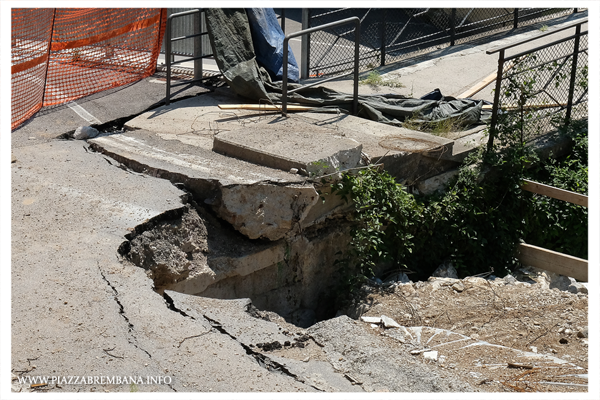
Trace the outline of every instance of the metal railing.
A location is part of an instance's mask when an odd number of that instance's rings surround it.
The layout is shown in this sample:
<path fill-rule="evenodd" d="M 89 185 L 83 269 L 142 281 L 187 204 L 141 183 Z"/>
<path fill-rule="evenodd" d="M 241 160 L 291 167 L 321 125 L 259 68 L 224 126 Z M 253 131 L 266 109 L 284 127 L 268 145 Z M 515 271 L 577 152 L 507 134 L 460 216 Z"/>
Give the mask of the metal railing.
<path fill-rule="evenodd" d="M 309 27 L 352 16 L 360 17 L 362 26 L 362 40 L 360 52 L 360 65 L 363 70 L 381 66 L 445 46 L 469 42 L 490 34 L 580 11 L 576 9 L 522 8 L 497 8 L 493 9 L 475 8 L 426 8 L 412 9 L 406 8 L 366 9 L 345 8 L 341 9 L 307 9 L 303 16 L 303 25 Z M 302 60 L 307 66 L 303 72 L 302 78 L 335 74 L 348 69 L 352 59 L 347 52 L 343 37 L 347 33 L 329 29 L 311 36 Z"/>
<path fill-rule="evenodd" d="M 196 17 L 194 26 L 199 28 L 194 31 L 199 31 L 201 24 L 201 15 L 204 11 L 201 9 L 192 9 L 192 10 L 171 14 L 167 19 L 165 37 L 165 59 L 167 72 L 166 83 L 166 95 L 165 104 L 170 105 L 171 89 L 173 87 L 187 85 L 213 78 L 221 74 L 208 77 L 203 77 L 202 59 L 213 57 L 213 54 L 203 54 L 202 42 L 201 38 L 209 33 L 206 32 L 195 33 L 174 38 L 172 37 L 173 19 L 193 15 Z M 171 65 L 183 63 L 189 61 L 194 61 L 194 79 L 175 84 L 171 84 L 172 74 Z M 175 61 L 172 58 L 172 42 L 194 38 L 194 47 L 193 56 Z"/>
<path fill-rule="evenodd" d="M 355 116 L 358 112 L 358 88 L 359 66 L 359 54 L 360 32 L 361 20 L 357 17 L 352 17 L 346 19 L 295 32 L 285 36 L 283 43 L 283 71 L 282 94 L 282 114 L 287 117 L 287 95 L 295 92 L 301 89 L 318 85 L 354 73 L 353 106 L 353 113 Z M 326 29 L 343 25 L 349 24 L 354 23 L 355 40 L 354 59 L 354 67 L 353 72 L 317 81 L 288 91 L 288 66 L 289 40 L 292 38 L 309 34 Z"/>
<path fill-rule="evenodd" d="M 498 60 L 498 69 L 494 94 L 494 101 L 487 148 L 490 152 L 501 125 L 521 130 L 521 137 L 548 132 L 560 126 L 568 126 L 573 117 L 585 118 L 587 114 L 588 80 L 587 43 L 587 31 L 582 32 L 582 26 L 588 22 L 587 18 L 549 32 L 504 46 L 488 50 L 487 54 L 499 53 Z M 510 56 L 505 56 L 507 50 L 569 29 L 575 29 L 575 34 Z"/>

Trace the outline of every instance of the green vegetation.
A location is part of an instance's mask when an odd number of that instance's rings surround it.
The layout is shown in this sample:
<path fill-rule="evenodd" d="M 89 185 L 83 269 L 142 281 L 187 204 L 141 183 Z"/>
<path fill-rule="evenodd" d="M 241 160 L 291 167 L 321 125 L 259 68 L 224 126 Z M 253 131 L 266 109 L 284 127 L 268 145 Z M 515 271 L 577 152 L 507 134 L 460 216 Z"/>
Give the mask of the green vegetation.
<path fill-rule="evenodd" d="M 383 86 L 401 88 L 405 86 L 398 80 L 394 79 L 384 80 L 378 71 L 372 70 L 365 79 L 360 80 L 358 84 L 364 84 L 372 86 Z"/>
<path fill-rule="evenodd" d="M 497 147 L 492 155 L 481 151 L 469 158 L 445 193 L 428 196 L 416 196 L 409 193 L 386 172 L 373 168 L 343 174 L 342 180 L 332 185 L 335 192 L 347 200 L 352 199 L 356 207 L 350 254 L 344 254 L 348 273 L 346 284 L 353 284 L 373 274 L 374 267 L 383 265 L 390 269 L 415 271 L 418 279 L 426 279 L 442 262 L 451 261 L 461 276 L 493 271 L 498 275 L 506 274 L 513 267 L 518 265 L 514 254 L 516 245 L 522 241 L 587 259 L 587 209 L 522 191 L 520 187 L 522 177 L 528 177 L 555 186 L 583 193 L 587 192 L 587 125 L 580 123 L 568 131 L 576 143 L 572 153 L 564 159 L 537 163 L 535 154 L 525 146 Z M 526 169 L 532 162 L 536 162 L 536 168 Z"/>
<path fill-rule="evenodd" d="M 447 137 L 452 133 L 464 130 L 468 125 L 460 118 L 450 118 L 438 121 L 425 122 L 419 119 L 418 115 L 416 115 L 411 118 L 406 119 L 402 124 L 402 127 L 417 131 L 425 132 L 442 137 Z"/>
<path fill-rule="evenodd" d="M 587 233 L 588 227 L 587 223 L 588 209 L 580 206 L 543 196 L 528 193 L 528 211 L 525 216 L 525 224 L 524 239 L 528 243 L 557 251 L 581 258 L 587 259 L 588 248 Z M 587 195 L 588 191 L 588 133 L 587 120 L 574 122 L 564 133 L 573 140 L 573 149 L 569 155 L 560 159 L 550 159 L 525 172 L 525 177 L 535 181 L 542 182 L 555 187 Z"/>
<path fill-rule="evenodd" d="M 342 179 L 331 183 L 332 192 L 355 204 L 354 223 L 349 251 L 339 255 L 338 262 L 344 265 L 344 278 L 339 292 L 346 293 L 366 278 L 374 276 L 374 272 L 414 271 L 413 279 L 426 279 L 443 262 L 452 262 L 461 277 L 489 272 L 502 276 L 520 265 L 514 253 L 519 242 L 524 242 L 587 259 L 587 208 L 521 190 L 522 179 L 526 178 L 571 191 L 588 194 L 588 135 L 587 120 L 571 122 L 568 128 L 564 128 L 564 114 L 557 113 L 552 121 L 559 134 L 569 137 L 573 146 L 569 156 L 541 161 L 527 141 L 535 135 L 541 134 L 537 112 L 526 107 L 527 101 L 537 98 L 540 73 L 549 73 L 558 88 L 566 78 L 556 62 L 538 65 L 536 54 L 521 58 L 503 87 L 502 94 L 507 103 L 518 105 L 517 110 L 502 113 L 489 148 L 481 148 L 466 159 L 457 176 L 444 192 L 428 196 L 411 194 L 388 173 L 375 167 L 342 173 Z M 451 121 L 444 126 L 425 126 L 414 118 L 406 122 L 403 126 L 436 131 L 451 129 L 461 121 Z M 577 86 L 587 88 L 587 66 L 578 69 Z"/>

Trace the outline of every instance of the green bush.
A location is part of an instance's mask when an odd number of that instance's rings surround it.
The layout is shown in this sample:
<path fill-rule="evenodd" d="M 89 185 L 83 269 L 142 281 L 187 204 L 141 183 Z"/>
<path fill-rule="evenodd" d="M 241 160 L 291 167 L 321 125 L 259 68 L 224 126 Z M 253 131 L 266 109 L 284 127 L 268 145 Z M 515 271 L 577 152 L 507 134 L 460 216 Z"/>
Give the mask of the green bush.
<path fill-rule="evenodd" d="M 528 194 L 528 206 L 525 218 L 525 225 L 524 240 L 528 243 L 581 258 L 587 259 L 588 247 L 587 235 L 588 227 L 587 221 L 588 213 L 587 208 L 544 196 L 532 194 Z M 573 148 L 569 155 L 559 160 L 551 158 L 544 163 L 526 172 L 527 178 L 559 188 L 587 195 L 588 191 L 588 133 L 587 120 L 574 122 L 565 133 L 573 139 Z"/>
<path fill-rule="evenodd" d="M 587 209 L 520 190 L 522 177 L 528 177 L 556 187 L 587 193 L 587 124 L 576 124 L 568 133 L 575 142 L 572 153 L 563 160 L 550 159 L 540 164 L 534 153 L 521 141 L 519 132 L 510 137 L 504 133 L 492 152 L 485 154 L 483 150 L 467 159 L 456 179 L 443 194 L 431 196 L 415 196 L 409 193 L 386 172 L 375 168 L 363 169 L 356 173 L 344 173 L 341 181 L 333 184 L 333 192 L 355 202 L 354 226 L 350 253 L 344 261 L 354 260 L 356 265 L 347 270 L 354 282 L 372 276 L 375 266 L 384 265 L 391 269 L 402 270 L 408 269 L 417 273 L 416 279 L 426 279 L 442 262 L 451 261 L 461 276 L 493 271 L 498 275 L 505 274 L 518 264 L 515 255 L 516 246 L 521 241 L 581 257 L 587 258 Z"/>

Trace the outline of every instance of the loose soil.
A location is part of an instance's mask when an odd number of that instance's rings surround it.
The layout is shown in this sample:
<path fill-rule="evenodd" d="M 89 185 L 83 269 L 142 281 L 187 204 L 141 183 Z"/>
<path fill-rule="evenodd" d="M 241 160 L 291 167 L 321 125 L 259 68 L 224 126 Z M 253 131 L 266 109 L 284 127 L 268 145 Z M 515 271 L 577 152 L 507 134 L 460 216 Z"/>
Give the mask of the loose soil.
<path fill-rule="evenodd" d="M 576 294 L 556 289 L 548 289 L 541 283 L 532 284 L 523 282 L 508 284 L 504 279 L 488 280 L 480 278 L 467 278 L 461 281 L 447 278 L 431 278 L 430 281 L 397 285 L 369 294 L 362 299 L 369 306 L 365 316 L 376 316 L 387 315 L 404 327 L 427 327 L 444 329 L 470 338 L 463 343 L 482 341 L 542 356 L 554 357 L 568 362 L 564 365 L 547 359 L 525 357 L 520 353 L 500 347 L 480 346 L 465 348 L 462 342 L 459 348 L 451 345 L 439 347 L 439 355 L 445 355 L 445 361 L 437 362 L 439 369 L 454 369 L 474 387 L 493 392 L 566 391 L 587 391 L 587 379 L 565 375 L 587 375 L 588 362 L 587 323 L 588 295 L 581 293 Z M 380 327 L 373 332 L 383 334 L 387 331 Z M 510 367 L 509 362 L 524 367 Z M 425 346 L 432 347 L 435 341 Z"/>

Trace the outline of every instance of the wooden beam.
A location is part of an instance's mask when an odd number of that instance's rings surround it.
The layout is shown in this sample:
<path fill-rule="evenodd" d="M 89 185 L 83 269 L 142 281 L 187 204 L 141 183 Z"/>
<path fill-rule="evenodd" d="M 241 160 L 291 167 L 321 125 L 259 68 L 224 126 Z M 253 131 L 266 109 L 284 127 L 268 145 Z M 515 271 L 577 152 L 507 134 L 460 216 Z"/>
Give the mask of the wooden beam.
<path fill-rule="evenodd" d="M 281 105 L 261 104 L 227 104 L 225 105 L 218 105 L 219 109 L 228 110 L 240 109 L 258 111 L 281 111 Z M 309 111 L 314 109 L 314 107 L 305 106 L 297 105 L 289 105 L 288 103 L 287 108 L 288 111 Z"/>
<path fill-rule="evenodd" d="M 482 90 L 497 79 L 497 71 L 494 71 L 484 78 L 479 82 L 456 97 L 459 99 L 464 98 L 468 98 L 474 95 Z M 503 73 L 505 73 L 515 66 L 513 61 L 509 61 L 509 63 L 505 67 Z"/>
<path fill-rule="evenodd" d="M 581 281 L 588 282 L 588 261 L 583 259 L 556 252 L 532 245 L 522 243 L 518 245 L 517 253 L 517 257 L 522 264 L 549 271 L 574 278 Z"/>
<path fill-rule="evenodd" d="M 568 105 L 565 103 L 551 103 L 547 104 L 532 104 L 524 105 L 523 109 L 525 110 L 540 109 L 560 107 L 565 107 Z M 512 104 L 500 105 L 501 110 L 519 110 L 521 106 Z M 493 110 L 493 105 L 484 104 L 481 109 L 488 110 Z"/>
<path fill-rule="evenodd" d="M 459 95 L 455 97 L 459 99 L 468 98 L 474 95 L 482 90 L 491 83 L 496 80 L 497 72 L 495 71 L 481 80 L 480 82 L 475 85 Z"/>
<path fill-rule="evenodd" d="M 573 192 L 557 188 L 547 185 L 535 182 L 530 180 L 524 179 L 524 183 L 522 184 L 521 189 L 532 192 L 538 194 L 565 201 L 581 206 L 588 207 L 588 196 Z"/>

